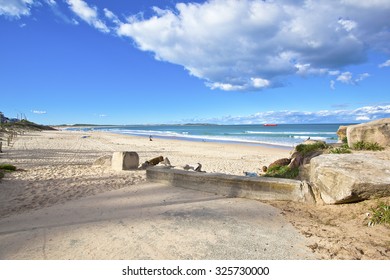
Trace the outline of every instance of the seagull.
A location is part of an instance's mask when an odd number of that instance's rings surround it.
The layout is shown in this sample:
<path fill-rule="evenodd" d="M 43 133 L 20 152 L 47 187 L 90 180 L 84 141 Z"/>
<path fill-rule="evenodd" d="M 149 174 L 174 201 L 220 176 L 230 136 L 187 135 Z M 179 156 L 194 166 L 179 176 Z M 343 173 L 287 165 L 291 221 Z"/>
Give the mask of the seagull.
<path fill-rule="evenodd" d="M 198 167 L 194 170 L 197 172 L 201 172 L 202 165 L 199 163 L 198 162 Z"/>

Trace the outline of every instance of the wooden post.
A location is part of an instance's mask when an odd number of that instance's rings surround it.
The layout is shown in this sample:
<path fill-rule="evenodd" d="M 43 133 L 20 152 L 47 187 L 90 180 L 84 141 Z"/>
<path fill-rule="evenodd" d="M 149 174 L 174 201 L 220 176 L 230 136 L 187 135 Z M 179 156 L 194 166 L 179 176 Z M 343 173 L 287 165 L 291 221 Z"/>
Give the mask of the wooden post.
<path fill-rule="evenodd" d="M 2 142 L 0 140 L 0 153 L 2 153 Z"/>

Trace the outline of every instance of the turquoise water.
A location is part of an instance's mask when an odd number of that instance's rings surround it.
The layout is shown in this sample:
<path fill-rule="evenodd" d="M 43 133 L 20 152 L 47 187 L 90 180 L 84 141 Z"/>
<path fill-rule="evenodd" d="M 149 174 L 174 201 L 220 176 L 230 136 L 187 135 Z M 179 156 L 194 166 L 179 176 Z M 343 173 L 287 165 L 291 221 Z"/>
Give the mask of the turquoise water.
<path fill-rule="evenodd" d="M 94 127 L 89 129 L 114 133 L 133 135 L 157 138 L 167 138 L 194 141 L 219 142 L 233 142 L 263 145 L 275 145 L 279 146 L 292 147 L 300 143 L 309 138 L 315 140 L 322 140 L 331 143 L 337 142 L 337 137 L 336 132 L 341 124 L 281 124 L 276 126 L 250 125 L 147 125 Z"/>

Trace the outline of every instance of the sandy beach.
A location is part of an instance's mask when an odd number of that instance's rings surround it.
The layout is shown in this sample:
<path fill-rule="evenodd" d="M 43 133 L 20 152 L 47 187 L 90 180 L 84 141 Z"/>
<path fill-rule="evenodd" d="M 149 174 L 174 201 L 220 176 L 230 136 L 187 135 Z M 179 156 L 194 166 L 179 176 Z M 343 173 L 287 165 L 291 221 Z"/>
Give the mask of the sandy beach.
<path fill-rule="evenodd" d="M 139 154 L 141 163 L 157 156 L 168 157 L 172 165 L 179 167 L 188 164 L 201 163 L 203 171 L 242 175 L 244 171 L 260 173 L 262 165 L 268 165 L 277 159 L 289 156 L 290 151 L 271 147 L 238 145 L 223 143 L 195 142 L 161 139 L 151 141 L 147 138 L 112 134 L 101 132 L 53 131 L 28 132 L 16 139 L 11 147 L 3 147 L 4 153 L 0 155 L 0 163 L 9 163 L 14 165 L 20 170 L 7 174 L 0 184 L 0 219 L 63 203 L 72 200 L 139 184 L 146 181 L 145 171 L 113 171 L 110 166 L 92 165 L 99 157 L 112 155 L 113 151 L 134 151 Z M 382 225 L 367 227 L 367 212 L 379 201 L 370 201 L 354 204 L 325 206 L 283 202 L 270 203 L 279 208 L 281 213 L 307 238 L 311 250 L 321 259 L 390 259 L 390 229 Z"/>
<path fill-rule="evenodd" d="M 16 140 L 10 148 L 5 147 L 5 152 L 0 159 L 0 163 L 9 163 L 18 167 L 21 171 L 10 174 L 2 181 L 0 196 L 0 217 L 15 213 L 19 213 L 31 209 L 36 209 L 65 201 L 115 189 L 145 181 L 145 171 L 114 171 L 108 166 L 93 165 L 94 161 L 103 156 L 110 156 L 115 151 L 134 151 L 138 153 L 141 163 L 159 156 L 169 157 L 172 165 L 179 167 L 190 164 L 202 163 L 202 169 L 208 172 L 218 172 L 239 175 L 243 175 L 243 171 L 260 172 L 262 166 L 268 164 L 281 157 L 285 157 L 288 151 L 284 150 L 251 146 L 239 146 L 232 144 L 225 144 L 156 139 L 150 142 L 148 138 L 127 136 L 99 132 L 45 131 L 39 132 L 27 133 Z"/>

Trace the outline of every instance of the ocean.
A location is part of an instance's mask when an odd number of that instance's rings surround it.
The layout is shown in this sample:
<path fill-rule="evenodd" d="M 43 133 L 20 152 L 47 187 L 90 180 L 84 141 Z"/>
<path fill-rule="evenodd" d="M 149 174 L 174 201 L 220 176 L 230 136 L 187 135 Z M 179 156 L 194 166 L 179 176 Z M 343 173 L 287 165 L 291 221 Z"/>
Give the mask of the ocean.
<path fill-rule="evenodd" d="M 72 130 L 87 130 L 104 131 L 128 135 L 132 135 L 157 138 L 166 138 L 193 141 L 220 142 L 230 142 L 253 145 L 269 145 L 287 147 L 293 147 L 309 138 L 315 140 L 322 140 L 328 143 L 335 143 L 338 139 L 336 133 L 340 125 L 349 125 L 347 124 L 280 124 L 276 126 L 252 125 L 223 125 L 201 124 L 189 124 L 187 125 L 136 125 L 114 126 L 101 126 L 86 128 L 72 128 Z"/>

